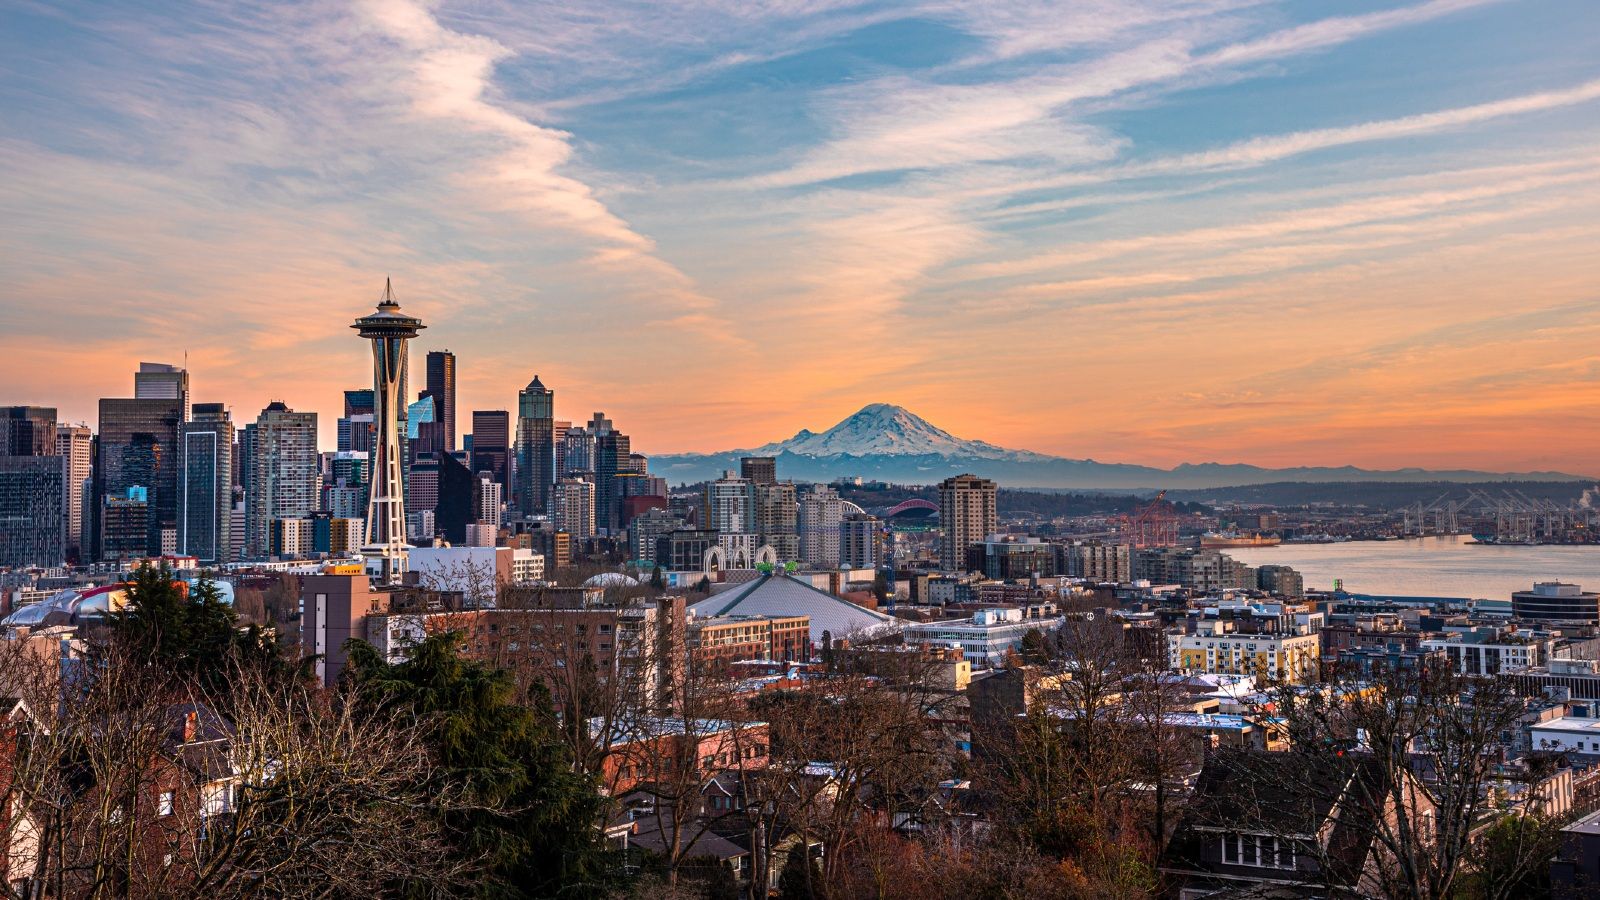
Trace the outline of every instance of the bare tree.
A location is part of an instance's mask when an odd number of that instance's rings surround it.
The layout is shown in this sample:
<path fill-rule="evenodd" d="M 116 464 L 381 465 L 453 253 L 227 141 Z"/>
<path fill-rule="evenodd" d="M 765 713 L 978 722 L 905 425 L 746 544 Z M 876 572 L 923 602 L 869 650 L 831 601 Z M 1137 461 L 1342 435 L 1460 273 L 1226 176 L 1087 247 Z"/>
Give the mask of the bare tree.
<path fill-rule="evenodd" d="M 1372 864 L 1365 875 L 1373 890 L 1387 897 L 1433 900 L 1454 896 L 1463 878 L 1474 868 L 1473 847 L 1484 826 L 1495 818 L 1489 788 L 1504 757 L 1504 743 L 1525 707 L 1507 679 L 1463 677 L 1447 669 L 1394 667 L 1382 670 L 1369 680 L 1340 682 L 1321 690 L 1282 686 L 1272 693 L 1272 713 L 1285 723 L 1295 754 L 1307 759 L 1351 757 L 1365 774 L 1338 783 L 1298 778 L 1277 787 L 1288 795 L 1338 791 L 1339 797 L 1315 797 L 1333 808 L 1340 823 L 1372 848 Z M 1308 847 L 1326 858 L 1328 848 Z"/>

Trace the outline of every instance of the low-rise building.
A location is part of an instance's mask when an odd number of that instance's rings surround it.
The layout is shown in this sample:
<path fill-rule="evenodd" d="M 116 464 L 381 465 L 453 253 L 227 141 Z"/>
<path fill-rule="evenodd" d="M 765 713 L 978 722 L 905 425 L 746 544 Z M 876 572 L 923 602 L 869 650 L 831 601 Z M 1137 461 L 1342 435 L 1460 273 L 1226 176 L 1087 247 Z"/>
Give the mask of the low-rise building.
<path fill-rule="evenodd" d="M 1521 633 L 1514 628 L 1487 626 L 1420 642 L 1421 650 L 1445 652 L 1454 670 L 1461 674 L 1486 676 L 1518 671 L 1546 665 L 1554 638 Z"/>
<path fill-rule="evenodd" d="M 1317 633 L 1243 633 L 1233 630 L 1229 622 L 1220 619 L 1202 622 L 1196 632 L 1179 636 L 1176 643 L 1175 668 L 1190 673 L 1254 675 L 1259 681 L 1300 683 L 1317 680 L 1320 670 L 1321 642 Z"/>
<path fill-rule="evenodd" d="M 1059 627 L 1062 620 L 1058 618 L 1035 620 L 1025 618 L 1022 610 L 1013 608 L 979 609 L 970 619 L 942 620 L 911 625 L 905 630 L 904 639 L 907 643 L 922 643 L 959 647 L 964 658 L 976 665 L 995 667 L 1004 664 L 1008 652 L 1018 650 L 1027 631 L 1035 629 L 1047 632 Z"/>
<path fill-rule="evenodd" d="M 726 672 L 730 663 L 748 660 L 768 660 L 784 662 L 804 661 L 810 658 L 810 621 L 808 616 L 733 616 L 692 619 L 687 626 L 687 644 L 693 672 L 716 673 Z"/>

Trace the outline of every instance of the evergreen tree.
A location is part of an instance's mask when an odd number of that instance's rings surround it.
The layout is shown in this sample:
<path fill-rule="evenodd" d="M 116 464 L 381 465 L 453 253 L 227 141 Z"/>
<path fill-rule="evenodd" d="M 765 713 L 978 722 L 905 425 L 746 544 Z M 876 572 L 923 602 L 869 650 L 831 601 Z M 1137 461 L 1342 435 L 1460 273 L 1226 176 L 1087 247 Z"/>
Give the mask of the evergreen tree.
<path fill-rule="evenodd" d="M 778 879 L 778 892 L 780 900 L 826 900 L 820 866 L 814 858 L 810 858 L 803 845 L 790 849 Z"/>
<path fill-rule="evenodd" d="M 666 587 L 662 570 L 659 565 L 655 565 L 649 582 L 652 588 L 659 591 Z"/>
<path fill-rule="evenodd" d="M 1037 628 L 1030 628 L 1025 633 L 1021 641 L 1020 651 L 1022 660 L 1029 664 L 1039 665 L 1047 662 L 1049 658 L 1049 649 L 1043 633 Z"/>
<path fill-rule="evenodd" d="M 886 603 L 889 597 L 889 584 L 885 573 L 880 570 L 875 573 L 872 591 L 875 597 L 880 604 Z"/>
<path fill-rule="evenodd" d="M 466 858 L 483 858 L 492 876 L 479 886 L 479 897 L 604 897 L 611 876 L 596 823 L 602 801 L 594 785 L 574 772 L 560 735 L 548 693 L 539 686 L 531 707 L 515 703 L 515 684 L 509 673 L 458 656 L 459 633 L 431 635 L 415 646 L 408 661 L 392 664 L 367 643 L 351 640 L 349 650 L 353 674 L 363 694 L 373 702 L 397 706 L 432 724 L 432 741 L 445 778 L 478 806 L 450 815 L 445 827 L 459 836 L 459 852 Z M 426 893 L 426 885 L 415 885 L 411 893 Z"/>
<path fill-rule="evenodd" d="M 144 566 L 134 572 L 127 589 L 124 609 L 110 613 L 113 637 L 138 657 L 174 675 L 194 678 L 215 697 L 225 694 L 229 659 L 248 665 L 281 666 L 285 675 L 290 667 L 280 659 L 275 642 L 255 625 L 241 631 L 234 611 L 214 582 L 204 578 L 191 587 L 177 581 L 169 567 Z"/>

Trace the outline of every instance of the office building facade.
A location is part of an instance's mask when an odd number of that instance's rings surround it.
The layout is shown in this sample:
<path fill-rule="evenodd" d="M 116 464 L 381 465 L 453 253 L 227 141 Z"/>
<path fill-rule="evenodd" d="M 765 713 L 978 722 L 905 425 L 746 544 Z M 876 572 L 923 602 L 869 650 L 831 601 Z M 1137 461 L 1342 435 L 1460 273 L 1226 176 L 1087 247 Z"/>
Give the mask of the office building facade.
<path fill-rule="evenodd" d="M 554 482 L 554 443 L 553 392 L 544 386 L 536 374 L 531 382 L 519 393 L 518 402 L 516 473 L 517 508 L 523 517 L 549 514 L 551 510 L 551 493 Z"/>
<path fill-rule="evenodd" d="M 177 547 L 180 554 L 197 557 L 202 563 L 231 562 L 233 453 L 235 436 L 231 417 L 222 403 L 206 403 L 192 406 L 193 419 L 180 425 L 179 491 Z"/>
<path fill-rule="evenodd" d="M 456 356 L 447 349 L 440 351 L 429 351 L 426 356 L 426 392 L 435 402 L 435 421 L 439 424 L 441 449 L 449 453 L 457 449 L 456 412 Z"/>
<path fill-rule="evenodd" d="M 163 531 L 176 531 L 179 436 L 184 400 L 180 398 L 129 399 L 107 398 L 99 401 L 99 425 L 93 479 L 94 534 L 97 541 L 90 558 L 114 561 L 126 558 L 130 518 L 136 514 L 130 491 L 138 487 L 142 493 L 146 536 L 142 553 L 153 555 L 161 553 Z M 106 545 L 103 512 L 113 500 L 120 504 L 117 513 L 118 545 L 114 552 Z"/>

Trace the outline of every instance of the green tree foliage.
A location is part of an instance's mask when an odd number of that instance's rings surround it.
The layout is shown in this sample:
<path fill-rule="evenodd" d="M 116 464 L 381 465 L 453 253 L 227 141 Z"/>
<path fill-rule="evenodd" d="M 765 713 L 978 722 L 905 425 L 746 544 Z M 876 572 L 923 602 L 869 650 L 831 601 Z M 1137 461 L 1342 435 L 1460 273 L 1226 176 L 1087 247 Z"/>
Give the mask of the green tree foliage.
<path fill-rule="evenodd" d="M 872 591 L 875 597 L 880 604 L 886 603 L 889 597 L 890 591 L 888 580 L 884 572 L 879 571 L 875 573 Z"/>
<path fill-rule="evenodd" d="M 662 570 L 659 565 L 654 565 L 649 583 L 652 588 L 659 591 L 664 590 L 666 586 Z"/>
<path fill-rule="evenodd" d="M 408 661 L 391 664 L 365 642 L 349 642 L 352 670 L 363 695 L 376 703 L 399 706 L 430 725 L 431 740 L 445 777 L 478 805 L 472 810 L 448 814 L 447 830 L 459 836 L 459 851 L 464 857 L 483 859 L 491 875 L 478 888 L 479 897 L 603 897 L 611 879 L 609 866 L 597 828 L 601 799 L 593 784 L 574 772 L 558 730 L 548 694 L 538 686 L 531 707 L 515 703 L 515 682 L 507 672 L 461 658 L 458 653 L 459 633 L 431 635 L 415 646 Z M 426 886 L 417 885 L 416 893 L 426 893 Z"/>
<path fill-rule="evenodd" d="M 1514 814 L 1501 817 L 1478 838 L 1476 850 L 1476 869 L 1462 893 L 1465 897 L 1487 900 L 1509 900 L 1513 898 L 1540 900 L 1551 896 L 1549 861 L 1560 850 L 1562 821 L 1550 818 Z"/>

